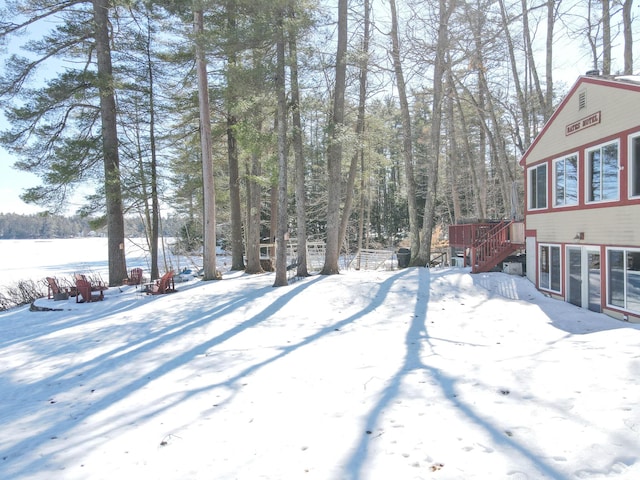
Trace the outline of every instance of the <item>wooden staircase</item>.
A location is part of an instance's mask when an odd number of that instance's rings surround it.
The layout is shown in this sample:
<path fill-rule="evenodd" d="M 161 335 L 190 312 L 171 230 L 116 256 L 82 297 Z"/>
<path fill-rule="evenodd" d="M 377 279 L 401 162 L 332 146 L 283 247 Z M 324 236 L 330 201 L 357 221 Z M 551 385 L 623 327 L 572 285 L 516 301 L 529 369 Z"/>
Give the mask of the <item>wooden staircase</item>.
<path fill-rule="evenodd" d="M 463 248 L 470 253 L 470 263 L 472 267 L 472 273 L 480 273 L 490 271 L 512 254 L 524 247 L 524 226 L 522 222 L 504 221 L 493 223 L 485 223 L 458 225 L 449 226 L 450 238 L 450 246 Z"/>
<path fill-rule="evenodd" d="M 519 245 L 512 243 L 509 237 L 511 222 L 506 222 L 502 221 L 486 232 L 486 234 L 477 239 L 471 249 L 472 267 L 472 273 L 478 273 L 490 271 L 509 256 L 518 250 Z"/>

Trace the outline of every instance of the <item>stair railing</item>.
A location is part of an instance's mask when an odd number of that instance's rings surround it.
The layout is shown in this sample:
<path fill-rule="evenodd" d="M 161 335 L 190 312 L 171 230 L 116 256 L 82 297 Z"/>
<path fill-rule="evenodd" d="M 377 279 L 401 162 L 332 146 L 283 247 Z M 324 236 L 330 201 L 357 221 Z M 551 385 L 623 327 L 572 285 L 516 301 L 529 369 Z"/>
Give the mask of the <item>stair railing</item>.
<path fill-rule="evenodd" d="M 473 273 L 483 271 L 486 266 L 492 263 L 494 259 L 504 254 L 507 250 L 512 251 L 512 246 L 509 237 L 509 229 L 511 222 L 501 221 L 490 229 L 483 232 L 476 238 L 471 248 L 472 258 L 472 269 Z"/>

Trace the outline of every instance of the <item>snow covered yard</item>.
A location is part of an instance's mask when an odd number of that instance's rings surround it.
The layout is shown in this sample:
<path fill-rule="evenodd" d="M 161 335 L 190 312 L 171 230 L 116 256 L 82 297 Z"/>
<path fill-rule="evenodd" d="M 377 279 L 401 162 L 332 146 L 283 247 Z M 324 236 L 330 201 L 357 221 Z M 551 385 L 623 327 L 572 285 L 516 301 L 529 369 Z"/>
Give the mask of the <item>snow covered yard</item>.
<path fill-rule="evenodd" d="M 0 314 L 0 478 L 23 479 L 360 479 L 640 479 L 640 328 L 542 296 L 526 279 L 499 273 L 471 275 L 467 269 L 410 269 L 388 272 L 349 272 L 334 276 L 305 278 L 287 287 L 273 288 L 273 273 L 255 276 L 227 273 L 222 281 L 177 283 L 178 293 L 159 296 L 141 295 L 132 287 L 108 290 L 105 301 L 88 304 L 39 300 L 64 311 L 29 312 L 27 307 Z"/>

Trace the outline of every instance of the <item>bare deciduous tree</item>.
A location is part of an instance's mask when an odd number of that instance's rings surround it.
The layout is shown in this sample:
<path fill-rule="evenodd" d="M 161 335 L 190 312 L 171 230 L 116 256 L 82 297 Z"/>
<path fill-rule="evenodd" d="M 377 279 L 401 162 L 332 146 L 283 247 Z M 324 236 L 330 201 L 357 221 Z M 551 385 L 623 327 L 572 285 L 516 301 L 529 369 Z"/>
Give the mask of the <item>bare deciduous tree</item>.
<path fill-rule="evenodd" d="M 406 91 L 406 86 L 401 59 L 397 8 L 395 0 L 390 0 L 389 4 L 391 12 L 391 24 L 392 58 L 399 100 L 402 123 L 402 155 L 404 162 L 409 220 L 409 234 L 411 253 L 410 265 L 417 264 L 420 253 L 420 230 L 418 218 L 417 191 L 414 168 L 412 129 L 410 109 Z"/>
<path fill-rule="evenodd" d="M 342 132 L 344 128 L 345 95 L 346 85 L 348 5 L 347 0 L 338 0 L 338 31 L 335 76 L 335 83 L 333 95 L 333 105 L 329 130 L 329 140 L 327 160 L 328 178 L 328 188 L 326 238 L 326 246 L 325 259 L 321 274 L 326 275 L 339 274 L 338 262 L 340 249 L 340 211 L 342 188 L 341 176 L 342 156 Z"/>
<path fill-rule="evenodd" d="M 633 45 L 632 22 L 632 13 L 631 15 L 633 0 L 623 0 L 623 24 L 624 46 L 624 74 L 629 75 L 633 74 Z"/>

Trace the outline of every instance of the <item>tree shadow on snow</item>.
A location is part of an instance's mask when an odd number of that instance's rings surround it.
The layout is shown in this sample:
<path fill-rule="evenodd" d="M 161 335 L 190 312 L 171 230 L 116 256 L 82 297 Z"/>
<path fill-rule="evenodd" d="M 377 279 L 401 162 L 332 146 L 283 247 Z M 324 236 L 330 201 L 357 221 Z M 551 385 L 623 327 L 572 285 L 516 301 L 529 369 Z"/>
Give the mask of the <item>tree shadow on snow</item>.
<path fill-rule="evenodd" d="M 56 345 L 53 351 L 57 355 L 82 353 L 101 337 L 110 339 L 109 347 L 85 360 L 76 360 L 65 367 L 57 367 L 52 374 L 33 382 L 0 385 L 16 399 L 29 398 L 35 391 L 38 395 L 37 403 L 31 402 L 20 413 L 25 422 L 38 422 L 38 432 L 12 444 L 5 452 L 2 470 L 16 477 L 32 475 L 42 465 L 55 470 L 59 455 L 67 449 L 90 448 L 126 425 L 152 418 L 180 402 L 204 392 L 223 387 L 229 393 L 218 406 L 233 401 L 246 377 L 358 320 L 382 305 L 394 284 L 415 269 L 405 269 L 389 277 L 378 286 L 377 295 L 359 310 L 346 318 L 329 323 L 295 342 L 278 346 L 274 353 L 263 359 L 254 361 L 218 383 L 168 393 L 166 398 L 158 399 L 141 411 L 132 412 L 127 418 L 116 418 L 105 415 L 109 408 L 150 383 L 206 354 L 211 349 L 269 320 L 300 293 L 321 281 L 329 281 L 331 277 L 312 277 L 293 284 L 285 293 L 268 285 L 230 293 L 225 290 L 225 281 L 204 284 L 202 297 L 194 297 L 186 313 L 176 294 L 158 298 L 164 307 L 152 318 L 141 317 L 144 313 L 123 304 L 121 313 L 132 317 L 116 323 L 107 322 L 97 331 L 90 332 L 98 338 L 81 338 L 78 345 Z M 400 395 L 401 384 L 408 374 L 422 372 L 434 380 L 446 399 L 462 415 L 488 433 L 496 442 L 517 452 L 550 478 L 562 478 L 554 469 L 537 458 L 525 447 L 486 420 L 457 394 L 457 379 L 424 362 L 430 340 L 427 325 L 431 272 L 427 269 L 419 268 L 415 311 L 405 337 L 406 352 L 401 367 L 389 380 L 381 396 L 369 413 L 352 455 L 347 460 L 345 469 L 349 479 L 357 480 L 363 477 L 373 438 L 367 431 L 374 431 L 384 412 Z M 45 405 L 50 396 L 78 390 L 78 382 L 86 382 L 88 390 L 102 373 L 120 370 L 128 373 L 115 385 L 104 386 L 107 393 L 96 391 L 82 408 L 75 408 L 73 417 L 62 415 L 56 405 Z M 162 354 L 162 348 L 198 331 L 223 315 L 238 315 L 238 322 L 227 322 L 222 330 L 184 350 L 171 350 L 172 356 L 144 368 L 146 356 Z M 36 350 L 40 341 L 42 352 L 52 351 L 50 343 L 58 331 L 92 321 L 100 322 L 88 312 L 68 325 L 61 320 L 59 325 L 40 326 L 37 333 L 29 332 L 9 342 L 24 342 Z M 73 428 L 99 414 L 103 415 L 93 434 L 73 438 Z M 274 295 L 273 301 L 244 317 L 243 312 L 252 299 Z M 3 403 L 0 407 L 0 418 L 8 418 L 18 410 Z M 66 438 L 57 446 L 52 445 L 52 437 Z M 30 452 L 46 452 L 45 457 L 32 456 Z M 506 292 L 518 292 L 516 285 L 507 287 Z M 114 311 L 103 311 L 103 317 L 114 315 Z M 137 363 L 144 365 L 133 370 L 128 367 Z"/>
<path fill-rule="evenodd" d="M 379 400 L 370 411 L 362 430 L 360 439 L 353 453 L 346 463 L 346 472 L 350 480 L 358 480 L 366 476 L 365 471 L 371 446 L 377 437 L 371 434 L 381 422 L 384 413 L 401 395 L 401 385 L 408 375 L 419 371 L 430 377 L 441 390 L 444 397 L 455 409 L 459 413 L 469 421 L 482 428 L 496 443 L 517 453 L 528 461 L 549 478 L 562 479 L 564 476 L 535 455 L 524 445 L 505 435 L 505 432 L 483 418 L 472 405 L 467 403 L 459 396 L 456 386 L 459 380 L 424 362 L 425 350 L 430 345 L 430 338 L 427 327 L 428 311 L 430 292 L 431 273 L 429 269 L 419 268 L 419 288 L 416 300 L 415 312 L 405 338 L 406 352 L 403 363 L 395 375 L 390 379 Z M 437 435 L 439 432 L 425 432 L 425 435 Z"/>
<path fill-rule="evenodd" d="M 553 326 L 570 334 L 585 334 L 623 328 L 640 329 L 640 325 L 628 323 L 611 317 L 602 313 L 597 313 L 561 300 L 553 298 L 537 290 L 533 284 L 525 277 L 511 275 L 504 273 L 493 272 L 491 273 L 469 274 L 474 285 L 486 290 L 489 299 L 498 297 L 537 305 L 545 314 Z"/>
<path fill-rule="evenodd" d="M 280 295 L 263 310 L 202 343 L 197 344 L 149 370 L 138 371 L 131 367 L 145 355 L 164 345 L 169 345 L 222 315 L 234 312 L 255 298 L 275 291 L 271 285 L 230 294 L 224 291 L 224 282 L 208 283 L 216 288 L 219 299 L 209 294 L 204 296 L 200 302 L 190 304 L 188 311 L 183 316 L 178 312 L 185 307 L 181 303 L 152 318 L 139 319 L 129 306 L 122 306 L 122 311 L 133 315 L 132 324 L 120 323 L 91 332 L 92 338 L 79 339 L 80 343 L 72 345 L 56 344 L 52 351 L 51 336 L 55 337 L 57 332 L 81 324 L 85 321 L 99 321 L 94 312 L 80 315 L 71 325 L 65 322 L 60 325 L 41 328 L 38 334 L 28 333 L 21 338 L 14 338 L 15 343 L 25 341 L 36 350 L 39 344 L 44 351 L 62 356 L 81 352 L 99 339 L 117 335 L 127 341 L 117 341 L 115 346 L 85 361 L 77 361 L 39 380 L 2 385 L 4 391 L 10 391 L 12 399 L 25 403 L 25 408 L 18 409 L 15 404 L 4 402 L 0 405 L 0 419 L 14 417 L 18 410 L 27 423 L 35 422 L 33 430 L 38 432 L 12 444 L 3 453 L 2 470 L 12 477 L 28 477 L 44 465 L 56 471 L 56 456 L 64 451 L 81 446 L 86 449 L 128 424 L 141 422 L 169 408 L 174 404 L 157 401 L 143 412 L 135 411 L 131 417 L 108 418 L 99 424 L 92 436 L 73 437 L 72 430 L 92 417 L 105 411 L 134 392 L 142 390 L 151 382 L 188 363 L 211 348 L 267 320 L 299 293 L 325 277 L 312 277 L 290 287 L 289 291 Z M 74 416 L 60 415 L 58 398 L 85 384 L 90 398 L 82 408 L 76 408 L 83 400 L 73 399 L 76 406 Z M 101 395 L 101 390 L 108 390 L 112 385 L 101 386 L 95 380 L 106 371 L 112 372 L 123 368 L 127 373 L 112 391 Z M 283 352 L 277 357 L 245 369 L 246 374 L 288 353 Z M 241 374 L 223 382 L 232 389 Z M 199 393 L 203 388 L 186 392 L 179 401 Z M 178 299 L 177 294 L 162 296 L 158 301 Z M 101 311 L 103 317 L 114 315 L 114 310 Z M 33 451 L 46 451 L 47 455 L 31 456 Z M 54 446 L 51 439 L 60 439 L 59 447 Z M 208 385 L 207 391 L 220 385 Z"/>

